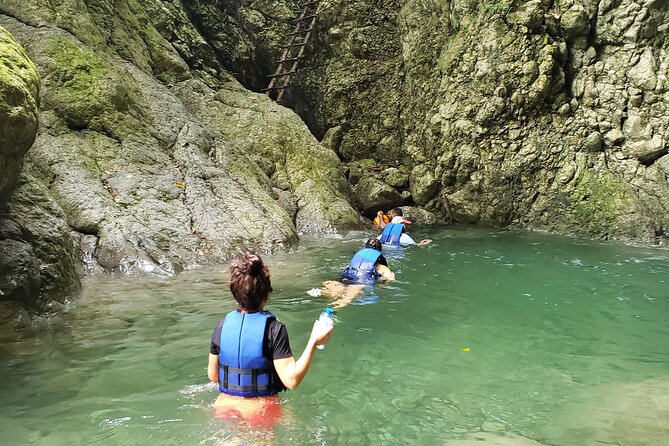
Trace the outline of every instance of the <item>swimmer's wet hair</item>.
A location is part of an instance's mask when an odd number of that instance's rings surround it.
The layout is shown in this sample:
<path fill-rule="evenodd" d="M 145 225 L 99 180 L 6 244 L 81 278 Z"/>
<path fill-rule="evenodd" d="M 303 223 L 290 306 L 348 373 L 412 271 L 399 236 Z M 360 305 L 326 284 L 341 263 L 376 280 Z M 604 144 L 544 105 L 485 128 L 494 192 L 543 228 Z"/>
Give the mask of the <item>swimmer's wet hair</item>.
<path fill-rule="evenodd" d="M 392 209 L 393 213 L 397 216 L 403 216 L 403 212 L 401 208 L 397 207 Z"/>
<path fill-rule="evenodd" d="M 264 301 L 266 301 L 272 291 L 270 276 L 268 267 L 263 262 L 261 258 L 252 252 L 247 252 L 239 259 L 232 262 L 229 267 L 230 276 L 230 289 L 235 299 L 239 304 L 242 309 L 251 312 L 259 311 Z"/>
<path fill-rule="evenodd" d="M 371 238 L 367 240 L 365 244 L 365 248 L 369 248 L 374 249 L 380 252 L 382 251 L 382 246 L 381 241 L 375 238 Z"/>

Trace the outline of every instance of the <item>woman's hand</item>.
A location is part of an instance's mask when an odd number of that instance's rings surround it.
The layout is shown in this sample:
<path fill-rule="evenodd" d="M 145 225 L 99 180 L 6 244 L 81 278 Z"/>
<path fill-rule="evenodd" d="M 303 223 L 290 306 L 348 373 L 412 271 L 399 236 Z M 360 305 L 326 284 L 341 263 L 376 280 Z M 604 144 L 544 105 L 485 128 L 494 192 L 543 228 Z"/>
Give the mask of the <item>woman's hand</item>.
<path fill-rule="evenodd" d="M 314 322 L 310 338 L 310 342 L 313 342 L 314 345 L 323 345 L 327 343 L 334 329 L 334 326 L 326 326 L 325 324 L 321 324 L 318 320 Z"/>
<path fill-rule="evenodd" d="M 313 328 L 308 344 L 300 358 L 296 361 L 293 356 L 281 359 L 276 359 L 273 361 L 274 367 L 283 384 L 290 390 L 297 388 L 302 381 L 307 372 L 313 358 L 316 349 L 316 345 L 322 345 L 327 343 L 334 328 L 321 324 L 316 321 Z"/>

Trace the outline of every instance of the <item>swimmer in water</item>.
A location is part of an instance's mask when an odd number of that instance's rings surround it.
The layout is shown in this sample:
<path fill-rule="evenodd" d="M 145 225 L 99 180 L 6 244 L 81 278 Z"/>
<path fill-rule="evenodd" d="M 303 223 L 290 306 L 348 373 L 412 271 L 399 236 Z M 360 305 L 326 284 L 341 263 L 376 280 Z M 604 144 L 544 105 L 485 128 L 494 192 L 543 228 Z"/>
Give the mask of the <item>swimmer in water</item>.
<path fill-rule="evenodd" d="M 383 211 L 379 210 L 376 215 L 376 216 L 373 221 L 373 226 L 378 229 L 383 229 L 386 225 L 390 223 L 390 219 L 389 216 L 385 215 Z"/>
<path fill-rule="evenodd" d="M 344 307 L 354 300 L 364 289 L 368 285 L 372 284 L 377 280 L 389 281 L 395 279 L 395 275 L 390 269 L 385 258 L 382 254 L 382 243 L 377 239 L 367 239 L 365 246 L 354 255 L 347 268 L 343 271 L 341 281 L 327 281 L 323 283 L 322 295 L 328 297 L 337 299 L 332 304 L 333 307 L 338 308 Z"/>
<path fill-rule="evenodd" d="M 281 410 L 277 396 L 283 390 L 297 388 L 305 377 L 313 358 L 317 345 L 327 344 L 333 328 L 314 323 L 306 348 L 298 360 L 293 357 L 286 328 L 274 315 L 265 308 L 272 291 L 269 269 L 258 255 L 248 252 L 243 257 L 230 265 L 230 289 L 238 305 L 236 309 L 227 314 L 224 320 L 220 320 L 213 332 L 208 361 L 208 379 L 217 383 L 220 393 L 214 404 L 217 414 L 225 418 L 235 418 L 252 426 L 272 427 L 281 417 Z"/>
<path fill-rule="evenodd" d="M 413 245 L 424 246 L 431 243 L 432 239 L 424 239 L 417 243 L 406 233 L 406 225 L 413 223 L 403 216 L 403 212 L 401 208 L 393 208 L 389 213 L 391 220 L 389 224 L 385 225 L 382 234 L 377 237 L 383 244 L 399 246 L 408 246 Z"/>

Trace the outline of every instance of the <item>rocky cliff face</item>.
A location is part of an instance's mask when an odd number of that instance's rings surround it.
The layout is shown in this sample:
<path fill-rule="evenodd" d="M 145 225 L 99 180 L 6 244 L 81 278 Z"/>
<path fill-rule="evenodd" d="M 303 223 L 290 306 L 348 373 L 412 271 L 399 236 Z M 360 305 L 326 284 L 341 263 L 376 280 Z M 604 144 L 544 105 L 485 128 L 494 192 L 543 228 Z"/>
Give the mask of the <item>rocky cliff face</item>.
<path fill-rule="evenodd" d="M 248 20 L 238 20 L 239 4 L 221 12 L 231 24 L 225 42 L 233 42 L 238 34 L 240 47 L 228 55 L 200 33 L 201 20 L 193 19 L 192 3 L 167 0 L 136 1 L 70 0 L 59 2 L 0 0 L 0 25 L 9 30 L 24 47 L 41 75 L 40 129 L 26 159 L 21 184 L 7 205 L 18 224 L 5 230 L 6 234 L 31 233 L 38 261 L 49 265 L 53 271 L 38 262 L 25 267 L 33 272 L 41 269 L 46 279 L 26 291 L 27 299 L 35 301 L 38 289 L 63 288 L 78 282 L 73 265 L 83 263 L 83 271 L 113 271 L 170 274 L 205 263 L 226 261 L 237 249 L 250 248 L 268 251 L 294 243 L 300 233 L 331 233 L 360 225 L 361 219 L 348 201 L 350 191 L 336 154 L 319 144 L 296 114 L 241 86 L 225 67 L 253 65 L 242 41 L 254 41 L 246 28 Z M 24 90 L 32 92 L 32 136 L 26 136 L 21 155 L 35 138 L 37 76 L 34 72 Z M 73 253 L 82 258 L 70 262 Z"/>
<path fill-rule="evenodd" d="M 24 51 L 9 32 L 0 28 L 0 183 L 0 204 L 5 203 L 14 189 L 22 169 L 23 157 L 32 144 L 36 136 L 38 123 L 37 116 L 37 106 L 39 95 L 39 78 L 36 69 Z"/>
<path fill-rule="evenodd" d="M 665 240 L 669 221 L 669 114 L 668 48 L 669 4 L 666 0 L 545 0 L 515 1 L 435 0 L 322 0 L 316 42 L 286 97 L 323 143 L 319 144 L 296 114 L 251 91 L 262 87 L 295 16 L 296 1 L 68 0 L 0 0 L 0 24 L 22 44 L 40 74 L 39 130 L 35 136 L 38 81 L 31 64 L 8 34 L 2 33 L 0 127 L 0 200 L 3 204 L 2 240 L 21 261 L 14 286 L 14 299 L 35 302 L 36 296 L 77 287 L 74 265 L 83 264 L 83 271 L 133 271 L 169 274 L 204 263 L 222 261 L 242 247 L 270 250 L 293 243 L 300 232 L 331 233 L 361 224 L 349 201 L 354 195 L 360 209 L 370 214 L 380 205 L 417 204 L 449 221 L 543 229 L 602 237 L 656 242 Z M 22 156 L 35 138 L 20 174 Z M 345 179 L 338 157 L 346 162 Z"/>
<path fill-rule="evenodd" d="M 74 251 L 69 232 L 62 213 L 45 188 L 34 176 L 30 165 L 23 169 L 23 157 L 35 139 L 38 127 L 38 106 L 40 79 L 35 67 L 26 54 L 9 32 L 0 27 L 0 320 L 6 317 L 12 318 L 23 306 L 36 307 L 41 296 L 43 302 L 59 298 L 77 288 L 79 282 L 74 272 Z"/>
<path fill-rule="evenodd" d="M 340 134 L 335 148 L 345 161 L 352 161 L 355 178 L 395 176 L 389 167 L 410 166 L 408 183 L 395 188 L 411 201 L 437 213 L 447 220 L 498 226 L 512 225 L 599 237 L 654 242 L 666 241 L 669 228 L 669 119 L 666 112 L 669 106 L 669 1 L 659 0 L 552 1 L 548 0 L 480 2 L 476 0 L 380 2 L 325 0 L 322 4 L 320 42 L 291 92 L 297 105 L 307 103 L 319 133 L 336 126 Z M 360 173 L 358 160 L 374 157 L 381 165 Z"/>

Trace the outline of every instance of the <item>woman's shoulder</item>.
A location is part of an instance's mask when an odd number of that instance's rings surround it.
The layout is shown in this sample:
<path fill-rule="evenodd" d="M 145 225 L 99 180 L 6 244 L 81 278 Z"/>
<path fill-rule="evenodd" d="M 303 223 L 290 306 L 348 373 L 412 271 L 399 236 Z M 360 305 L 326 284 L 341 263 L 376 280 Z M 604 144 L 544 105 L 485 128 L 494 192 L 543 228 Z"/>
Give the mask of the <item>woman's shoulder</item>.
<path fill-rule="evenodd" d="M 285 324 L 275 318 L 273 318 L 268 321 L 266 334 L 267 333 L 271 339 L 276 339 L 282 337 L 287 336 L 287 330 Z"/>
<path fill-rule="evenodd" d="M 285 327 L 285 324 L 280 321 L 274 316 L 273 318 L 269 319 L 268 326 L 271 329 L 280 329 L 281 327 Z"/>

